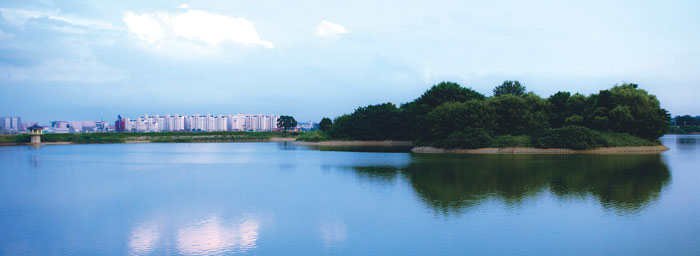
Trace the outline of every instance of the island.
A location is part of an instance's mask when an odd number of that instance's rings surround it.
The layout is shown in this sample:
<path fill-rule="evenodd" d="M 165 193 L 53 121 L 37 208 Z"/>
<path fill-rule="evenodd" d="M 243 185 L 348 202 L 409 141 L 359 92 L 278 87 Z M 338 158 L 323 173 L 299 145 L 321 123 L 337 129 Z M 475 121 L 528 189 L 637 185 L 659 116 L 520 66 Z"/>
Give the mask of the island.
<path fill-rule="evenodd" d="M 626 83 L 586 96 L 582 94 L 560 91 L 545 99 L 529 91 L 518 81 L 505 81 L 493 89 L 493 96 L 489 97 L 453 82 L 442 82 L 433 86 L 416 99 L 398 106 L 390 102 L 356 108 L 351 114 L 340 115 L 333 120 L 325 117 L 321 122 L 319 132 L 301 134 L 296 140 L 307 144 L 384 145 L 397 141 L 403 143 L 409 141 L 415 147 L 412 151 L 418 153 L 501 153 L 516 154 L 635 153 L 656 153 L 669 150 L 657 140 L 668 131 L 670 118 L 669 112 L 660 107 L 658 99 L 633 83 Z"/>

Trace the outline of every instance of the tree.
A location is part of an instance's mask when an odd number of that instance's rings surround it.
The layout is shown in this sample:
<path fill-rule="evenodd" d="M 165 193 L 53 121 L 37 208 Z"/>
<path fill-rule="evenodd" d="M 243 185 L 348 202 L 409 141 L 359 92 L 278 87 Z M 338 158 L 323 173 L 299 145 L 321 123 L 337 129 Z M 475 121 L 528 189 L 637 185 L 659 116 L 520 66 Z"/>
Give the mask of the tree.
<path fill-rule="evenodd" d="M 490 98 L 488 102 L 489 104 L 495 111 L 496 126 L 494 130 L 497 135 L 509 134 L 516 135 L 528 134 L 531 129 L 531 124 L 533 123 L 534 119 L 533 113 L 528 105 L 526 100 L 522 97 L 507 94 L 502 96 Z"/>
<path fill-rule="evenodd" d="M 514 81 L 506 80 L 500 85 L 496 87 L 493 91 L 494 95 L 492 96 L 496 97 L 509 94 L 513 95 L 518 96 L 525 94 L 526 90 L 526 87 L 522 86 L 518 80 Z"/>
<path fill-rule="evenodd" d="M 397 136 L 406 139 L 410 139 L 425 138 L 428 134 L 422 132 L 422 127 L 425 127 L 427 124 L 425 119 L 428 113 L 437 107 L 448 102 L 465 102 L 471 100 L 485 100 L 484 95 L 469 88 L 465 88 L 456 83 L 444 81 L 433 86 L 419 97 L 411 102 L 401 105 L 400 110 L 400 119 L 405 128 L 401 130 Z"/>
<path fill-rule="evenodd" d="M 689 115 L 685 115 L 683 116 L 677 116 L 674 118 L 677 126 L 695 126 L 700 125 L 700 120 L 692 117 Z"/>
<path fill-rule="evenodd" d="M 442 139 L 446 138 L 451 134 L 455 132 L 463 132 L 465 128 L 480 128 L 489 131 L 493 130 L 495 126 L 495 109 L 484 101 L 475 100 L 471 100 L 466 102 L 449 102 L 439 106 L 431 111 L 426 118 L 428 124 L 427 128 L 435 139 Z"/>
<path fill-rule="evenodd" d="M 627 133 L 650 140 L 656 139 L 665 134 L 668 129 L 670 121 L 670 117 L 667 111 L 661 108 L 658 99 L 644 90 L 638 88 L 638 84 L 626 83 L 627 84 L 617 85 L 610 89 L 610 97 L 615 110 L 611 115 L 612 123 L 617 125 L 612 126 L 613 131 Z"/>
<path fill-rule="evenodd" d="M 319 125 L 319 129 L 323 132 L 327 132 L 331 130 L 333 125 L 333 124 L 330 118 L 325 117 L 320 121 Z"/>
<path fill-rule="evenodd" d="M 398 108 L 392 103 L 388 102 L 383 104 L 371 105 L 357 108 L 351 116 L 352 126 L 349 132 L 347 132 L 353 139 L 364 140 L 380 140 L 396 138 L 396 134 L 400 127 L 399 112 Z"/>
<path fill-rule="evenodd" d="M 568 99 L 572 95 L 568 92 L 565 92 L 559 91 L 553 95 L 548 98 L 549 104 L 550 102 L 548 113 L 549 117 L 549 121 L 552 128 L 559 128 L 563 127 L 565 119 L 567 118 L 567 114 L 566 103 Z"/>
<path fill-rule="evenodd" d="M 291 128 L 296 127 L 297 123 L 297 121 L 291 116 L 289 116 L 281 115 L 277 121 L 277 126 L 283 128 L 285 133 L 289 128 Z"/>

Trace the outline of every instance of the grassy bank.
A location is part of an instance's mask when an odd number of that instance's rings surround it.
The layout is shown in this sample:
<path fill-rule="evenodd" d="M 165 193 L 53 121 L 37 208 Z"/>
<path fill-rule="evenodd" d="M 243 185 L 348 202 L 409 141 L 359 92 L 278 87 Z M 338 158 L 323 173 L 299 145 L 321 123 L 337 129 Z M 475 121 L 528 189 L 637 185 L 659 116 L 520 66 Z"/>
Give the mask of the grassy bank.
<path fill-rule="evenodd" d="M 414 145 L 419 146 L 449 149 L 501 148 L 548 148 L 571 149 L 578 150 L 611 147 L 635 147 L 656 146 L 662 144 L 657 140 L 648 140 L 625 133 L 607 132 L 596 131 L 582 126 L 565 126 L 565 127 L 554 129 L 548 129 L 533 135 L 503 135 L 493 136 L 484 130 L 474 129 L 463 132 L 455 132 L 451 134 L 445 139 L 428 141 L 426 140 L 418 140 L 414 141 Z M 315 142 L 344 141 L 341 139 L 336 139 L 324 132 L 310 132 L 299 135 L 296 140 L 303 142 Z"/>
<path fill-rule="evenodd" d="M 486 132 L 478 130 L 474 130 L 467 132 L 461 132 L 450 134 L 446 139 L 433 141 L 417 141 L 415 145 L 422 146 L 430 146 L 439 148 L 452 149 L 460 148 L 464 149 L 520 147 L 527 148 L 551 148 L 574 149 L 578 150 L 608 147 L 629 147 L 656 146 L 662 144 L 657 140 L 648 140 L 625 133 L 607 132 L 598 131 L 579 126 L 565 126 L 565 127 L 554 129 L 548 129 L 533 135 L 520 135 L 516 136 L 510 135 L 491 136 Z"/>
<path fill-rule="evenodd" d="M 668 134 L 699 134 L 700 132 L 700 126 L 671 126 L 669 129 Z"/>
<path fill-rule="evenodd" d="M 299 135 L 296 139 L 296 141 L 311 142 L 317 142 L 335 140 L 331 136 L 324 132 L 319 131 L 315 131 L 313 132 L 306 132 Z"/>
<path fill-rule="evenodd" d="M 122 143 L 129 141 L 144 141 L 158 143 L 199 142 L 232 142 L 255 141 L 265 141 L 274 138 L 293 138 L 299 135 L 299 133 L 261 132 L 163 132 L 161 133 L 98 133 L 76 134 L 45 134 L 41 137 L 42 142 L 68 142 L 78 144 Z M 30 136 L 25 134 L 20 135 L 0 135 L 0 144 L 21 144 L 30 142 Z"/>

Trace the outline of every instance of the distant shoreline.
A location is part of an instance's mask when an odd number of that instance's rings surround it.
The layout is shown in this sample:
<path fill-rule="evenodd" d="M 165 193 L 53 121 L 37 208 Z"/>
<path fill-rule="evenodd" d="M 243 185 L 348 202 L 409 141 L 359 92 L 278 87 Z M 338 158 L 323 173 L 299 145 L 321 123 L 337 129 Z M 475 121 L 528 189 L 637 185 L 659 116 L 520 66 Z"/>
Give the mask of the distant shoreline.
<path fill-rule="evenodd" d="M 386 147 L 395 146 L 411 146 L 414 144 L 410 141 L 394 141 L 390 140 L 374 141 L 360 141 L 357 140 L 353 141 L 327 141 L 313 142 L 299 141 L 295 141 L 295 144 L 299 145 L 316 146 L 388 146 Z"/>
<path fill-rule="evenodd" d="M 658 154 L 670 149 L 662 144 L 656 146 L 611 147 L 605 147 L 581 150 L 562 148 L 543 148 L 521 147 L 488 148 L 466 149 L 445 149 L 433 147 L 412 147 L 411 153 L 428 154 Z M 214 141 L 206 141 L 184 142 L 187 143 L 209 143 L 222 142 L 226 143 L 247 142 L 293 142 L 297 145 L 308 146 L 356 146 L 403 147 L 412 146 L 412 141 L 394 141 L 390 140 L 376 141 L 326 141 L 316 142 L 294 141 L 295 138 L 274 137 L 263 140 Z M 171 143 L 169 142 L 153 142 L 149 140 L 129 140 L 129 141 L 113 143 L 100 143 L 103 144 L 124 144 L 147 143 Z M 62 142 L 42 142 L 41 145 L 60 145 L 83 144 L 85 143 Z M 29 143 L 2 143 L 0 146 L 13 146 L 30 145 Z"/>

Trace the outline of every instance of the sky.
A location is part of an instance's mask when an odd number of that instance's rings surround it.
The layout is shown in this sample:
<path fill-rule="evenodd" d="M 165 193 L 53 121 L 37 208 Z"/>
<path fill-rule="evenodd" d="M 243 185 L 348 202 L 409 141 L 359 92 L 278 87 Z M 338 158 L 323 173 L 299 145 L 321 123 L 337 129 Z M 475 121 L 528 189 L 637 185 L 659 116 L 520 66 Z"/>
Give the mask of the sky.
<path fill-rule="evenodd" d="M 252 113 L 292 115 L 299 121 L 318 121 L 323 117 L 335 117 L 365 105 L 389 102 L 397 104 L 413 100 L 435 83 L 453 81 L 489 96 L 493 88 L 506 80 L 518 80 L 530 90 L 544 98 L 560 90 L 590 94 L 625 82 L 633 82 L 656 96 L 672 115 L 700 114 L 700 20 L 697 16 L 700 4 L 698 0 L 640 1 L 561 1 L 547 0 L 443 1 L 383 1 L 379 0 L 331 1 L 99 1 L 3 0 L 0 4 L 0 116 L 21 116 L 25 121 L 82 120 L 115 120 L 118 114 L 129 117 L 158 114 L 219 114 Z"/>

